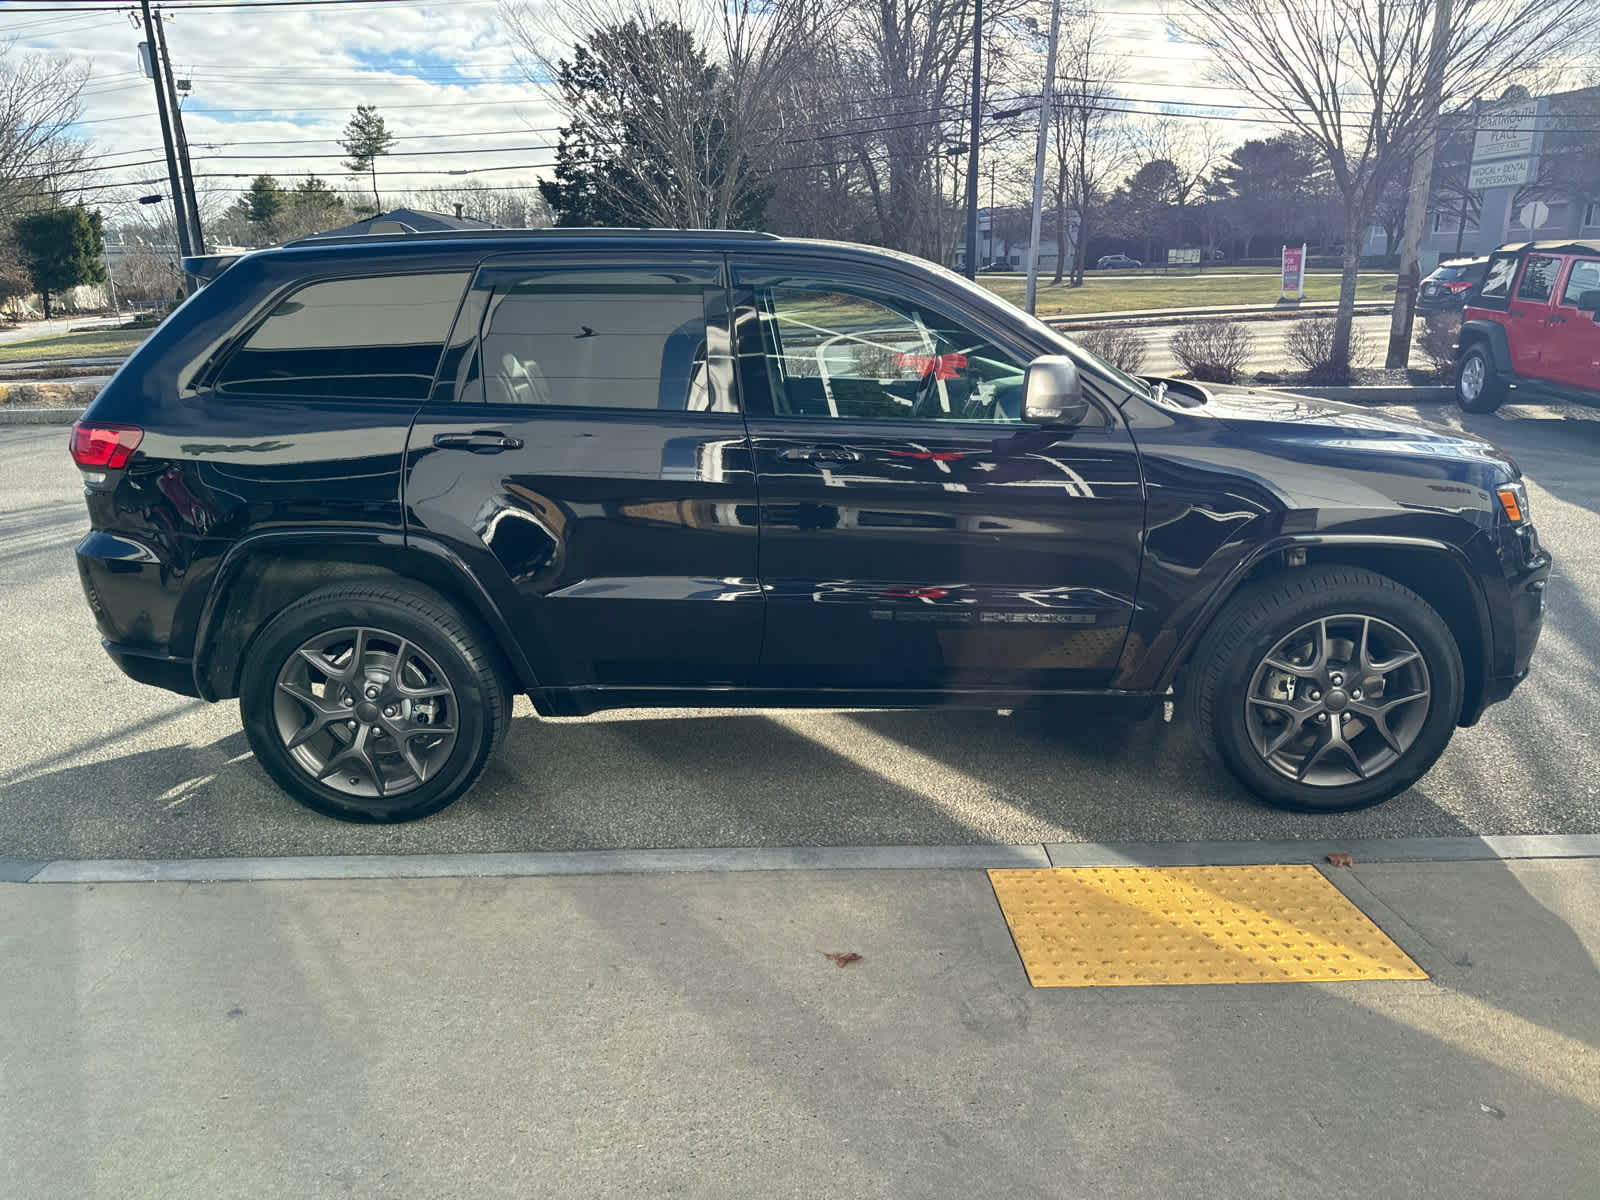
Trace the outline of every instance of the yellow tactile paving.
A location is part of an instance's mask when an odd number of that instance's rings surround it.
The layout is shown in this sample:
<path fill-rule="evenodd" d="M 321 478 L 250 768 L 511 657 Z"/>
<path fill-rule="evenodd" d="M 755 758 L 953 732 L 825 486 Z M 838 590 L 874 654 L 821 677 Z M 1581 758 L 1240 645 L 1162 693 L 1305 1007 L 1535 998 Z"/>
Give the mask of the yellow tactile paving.
<path fill-rule="evenodd" d="M 1428 975 L 1312 865 L 1226 867 L 1010 869 L 990 870 L 989 877 L 1033 986 L 1062 987 L 1424 979 Z"/>

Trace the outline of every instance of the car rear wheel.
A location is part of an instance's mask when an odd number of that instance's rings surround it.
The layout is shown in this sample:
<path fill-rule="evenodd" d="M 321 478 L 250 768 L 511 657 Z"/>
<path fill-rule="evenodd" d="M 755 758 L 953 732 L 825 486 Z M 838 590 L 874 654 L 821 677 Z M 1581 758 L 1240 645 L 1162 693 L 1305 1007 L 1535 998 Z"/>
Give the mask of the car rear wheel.
<path fill-rule="evenodd" d="M 509 693 L 481 639 L 443 599 L 418 587 L 355 584 L 322 589 L 287 607 L 254 638 L 242 674 L 240 700 L 246 733 L 259 763 L 286 792 L 314 811 L 347 821 L 391 823 L 413 820 L 441 810 L 465 793 L 480 775 L 509 722 Z"/>
<path fill-rule="evenodd" d="M 1504 386 L 1495 370 L 1486 348 L 1480 345 L 1469 347 L 1462 358 L 1457 373 L 1456 397 L 1461 410 L 1473 413 L 1486 413 L 1496 410 L 1504 399 Z"/>
<path fill-rule="evenodd" d="M 1183 691 L 1185 706 L 1200 739 L 1255 796 L 1277 807 L 1310 812 L 1348 811 L 1377 804 L 1408 788 L 1432 766 L 1449 741 L 1461 712 L 1464 684 L 1460 651 L 1447 625 L 1422 598 L 1389 578 L 1351 566 L 1310 567 L 1249 585 L 1219 613 L 1189 666 Z"/>

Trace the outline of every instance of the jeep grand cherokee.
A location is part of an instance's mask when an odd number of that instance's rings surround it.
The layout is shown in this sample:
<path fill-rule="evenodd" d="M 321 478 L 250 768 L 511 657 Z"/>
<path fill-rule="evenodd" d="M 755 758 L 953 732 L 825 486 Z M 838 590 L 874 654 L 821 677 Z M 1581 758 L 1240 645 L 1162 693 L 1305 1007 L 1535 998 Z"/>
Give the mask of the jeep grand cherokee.
<path fill-rule="evenodd" d="M 251 254 L 228 266 L 163 324 L 105 387 L 71 435 L 92 521 L 76 561 L 108 653 L 134 679 L 214 701 L 236 696 L 257 761 L 290 795 L 344 820 L 403 821 L 439 810 L 469 789 L 507 729 L 513 691 L 550 716 L 646 705 L 1055 708 L 1087 698 L 1145 712 L 1174 692 L 1200 738 L 1254 795 L 1279 806 L 1328 812 L 1375 804 L 1406 788 L 1431 766 L 1451 736 L 1523 679 L 1540 629 L 1547 572 L 1517 465 L 1486 441 L 1290 395 L 1129 377 L 959 276 L 903 254 L 756 234 L 550 230 L 320 238 Z"/>

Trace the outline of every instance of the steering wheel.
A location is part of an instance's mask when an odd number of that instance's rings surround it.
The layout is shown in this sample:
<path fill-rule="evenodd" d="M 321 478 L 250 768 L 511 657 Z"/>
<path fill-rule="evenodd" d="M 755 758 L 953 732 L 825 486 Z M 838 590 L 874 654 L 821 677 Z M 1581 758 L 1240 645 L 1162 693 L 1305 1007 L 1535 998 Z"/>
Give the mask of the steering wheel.
<path fill-rule="evenodd" d="M 938 376 L 940 368 L 938 357 L 934 359 L 914 394 L 911 412 L 913 418 L 937 417 L 939 399 Z"/>

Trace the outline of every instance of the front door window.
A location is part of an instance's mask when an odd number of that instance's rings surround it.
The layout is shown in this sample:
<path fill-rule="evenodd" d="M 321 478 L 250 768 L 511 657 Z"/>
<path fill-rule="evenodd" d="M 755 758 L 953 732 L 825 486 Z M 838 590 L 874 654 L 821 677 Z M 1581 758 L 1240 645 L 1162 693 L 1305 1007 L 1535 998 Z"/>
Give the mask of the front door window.
<path fill-rule="evenodd" d="M 761 294 L 759 306 L 769 385 L 775 416 L 799 418 L 993 423 L 1020 423 L 1025 364 L 984 338 L 917 306 L 819 284 L 805 287 L 776 286 Z"/>

